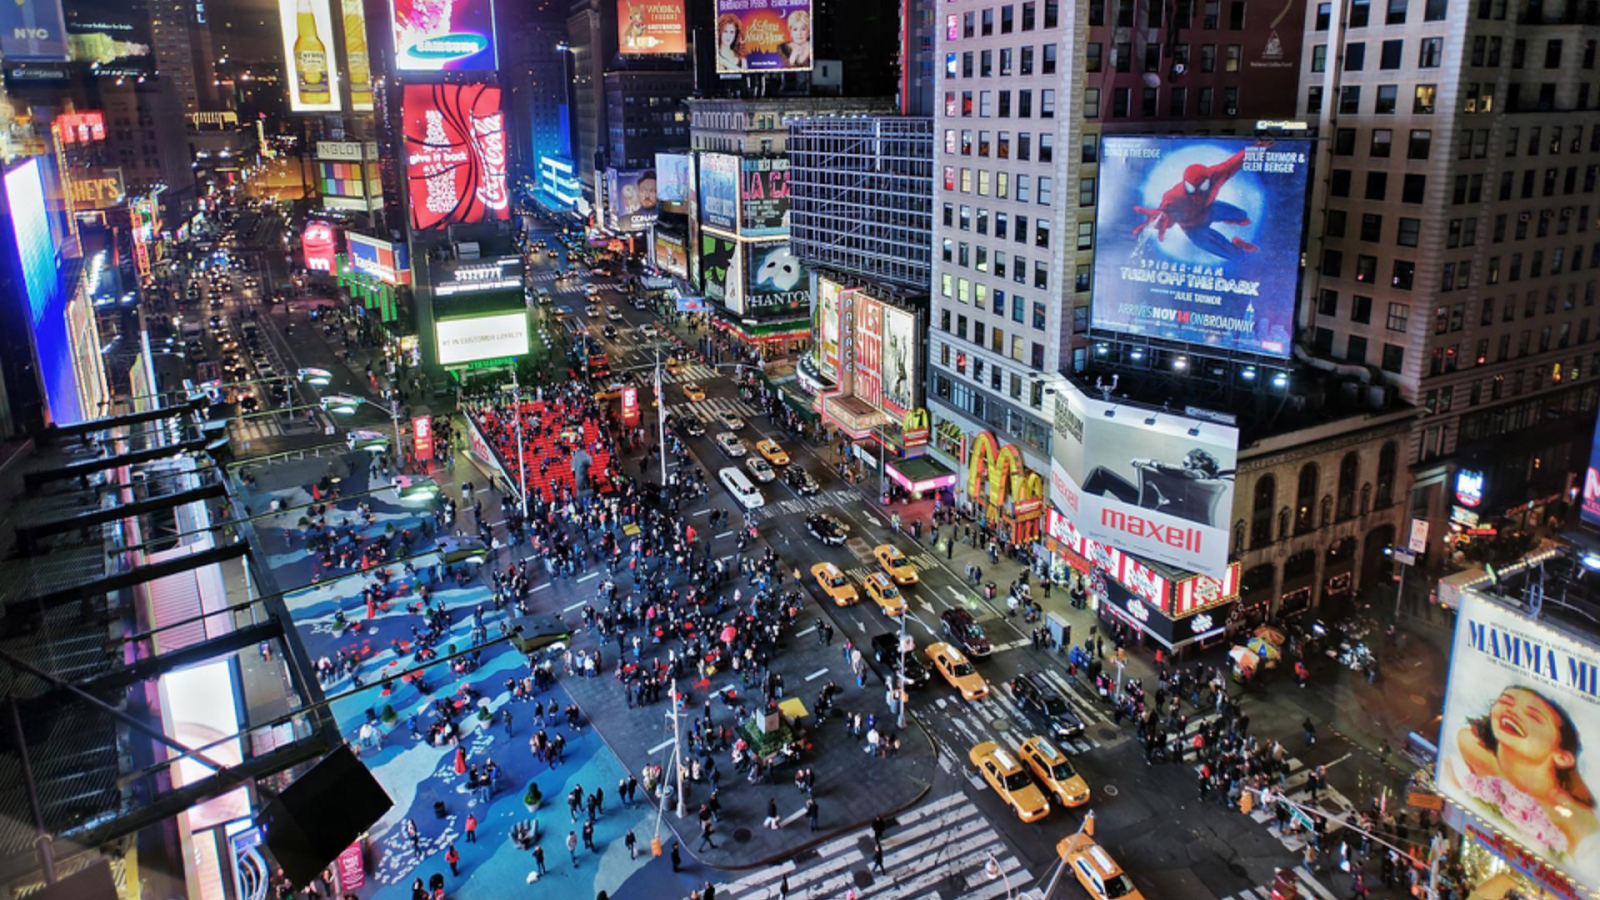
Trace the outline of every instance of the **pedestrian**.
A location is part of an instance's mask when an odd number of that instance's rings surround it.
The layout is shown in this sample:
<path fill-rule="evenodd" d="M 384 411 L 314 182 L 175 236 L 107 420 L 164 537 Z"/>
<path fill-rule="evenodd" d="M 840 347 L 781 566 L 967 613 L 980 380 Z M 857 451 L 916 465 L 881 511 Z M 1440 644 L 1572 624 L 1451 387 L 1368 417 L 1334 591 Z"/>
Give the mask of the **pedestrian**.
<path fill-rule="evenodd" d="M 701 840 L 698 849 L 702 850 L 707 849 L 716 849 L 717 847 L 712 840 L 714 829 L 713 823 L 708 818 L 702 821 L 701 828 Z"/>
<path fill-rule="evenodd" d="M 575 831 L 569 831 L 569 835 L 566 841 L 566 845 L 572 860 L 574 869 L 578 867 L 577 849 L 578 845 L 578 839 Z"/>
<path fill-rule="evenodd" d="M 819 821 L 819 810 L 818 805 L 814 797 L 808 797 L 805 808 L 810 830 L 815 831 L 819 830 L 818 819 Z"/>
<path fill-rule="evenodd" d="M 762 826 L 774 830 L 781 828 L 776 802 L 774 798 L 769 798 L 767 806 L 767 813 Z"/>
<path fill-rule="evenodd" d="M 593 852 L 598 852 L 593 842 L 594 828 L 594 820 L 589 820 L 584 823 L 582 830 L 582 839 L 584 848 Z"/>
<path fill-rule="evenodd" d="M 465 839 L 467 843 L 476 843 L 476 833 L 478 822 L 473 814 L 469 813 L 464 825 L 465 833 Z"/>
<path fill-rule="evenodd" d="M 541 845 L 536 845 L 533 850 L 533 855 L 536 866 L 537 873 L 542 876 L 547 874 L 547 869 L 545 863 L 545 855 Z"/>
<path fill-rule="evenodd" d="M 628 850 L 631 859 L 636 858 L 637 839 L 633 831 L 629 830 L 626 834 L 624 839 L 625 845 Z"/>
<path fill-rule="evenodd" d="M 450 868 L 453 877 L 459 877 L 458 865 L 460 857 L 457 850 L 452 843 L 447 846 L 446 861 Z"/>
<path fill-rule="evenodd" d="M 671 865 L 673 873 L 679 873 L 681 866 L 681 859 L 679 843 L 674 841 L 671 848 L 670 857 Z"/>
<path fill-rule="evenodd" d="M 883 861 L 883 851 L 881 843 L 875 843 L 874 846 L 872 864 L 873 870 L 879 873 L 886 873 Z"/>

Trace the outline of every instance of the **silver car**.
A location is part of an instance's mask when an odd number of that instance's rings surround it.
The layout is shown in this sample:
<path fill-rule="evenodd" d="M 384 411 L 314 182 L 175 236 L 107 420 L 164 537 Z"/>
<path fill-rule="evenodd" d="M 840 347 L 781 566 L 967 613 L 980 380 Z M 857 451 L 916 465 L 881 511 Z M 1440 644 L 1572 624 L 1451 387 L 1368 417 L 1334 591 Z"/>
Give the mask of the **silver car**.
<path fill-rule="evenodd" d="M 745 426 L 745 422 L 739 417 L 733 413 L 728 411 L 722 411 L 717 414 L 718 419 L 731 431 L 737 431 L 742 430 Z"/>
<path fill-rule="evenodd" d="M 762 483 L 769 483 L 775 480 L 776 474 L 772 467 L 765 459 L 758 457 L 750 457 L 745 461 L 745 466 L 753 478 Z"/>
<path fill-rule="evenodd" d="M 748 449 L 741 438 L 731 432 L 722 432 L 715 436 L 714 441 L 729 457 L 740 458 L 747 455 Z"/>

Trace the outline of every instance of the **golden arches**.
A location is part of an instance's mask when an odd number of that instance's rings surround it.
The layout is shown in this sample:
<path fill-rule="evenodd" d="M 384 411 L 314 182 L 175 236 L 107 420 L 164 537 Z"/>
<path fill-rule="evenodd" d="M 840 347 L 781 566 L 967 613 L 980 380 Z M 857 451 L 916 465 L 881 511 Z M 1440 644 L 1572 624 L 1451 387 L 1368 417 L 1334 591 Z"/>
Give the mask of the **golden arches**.
<path fill-rule="evenodd" d="M 1003 507 L 1009 497 L 1013 504 L 1023 501 L 1043 499 L 1044 493 L 1044 481 L 1040 475 L 1027 468 L 1020 452 L 1014 445 L 1000 445 L 990 432 L 981 432 L 974 436 L 969 457 L 968 496 L 975 500 L 982 498 L 992 507 Z"/>

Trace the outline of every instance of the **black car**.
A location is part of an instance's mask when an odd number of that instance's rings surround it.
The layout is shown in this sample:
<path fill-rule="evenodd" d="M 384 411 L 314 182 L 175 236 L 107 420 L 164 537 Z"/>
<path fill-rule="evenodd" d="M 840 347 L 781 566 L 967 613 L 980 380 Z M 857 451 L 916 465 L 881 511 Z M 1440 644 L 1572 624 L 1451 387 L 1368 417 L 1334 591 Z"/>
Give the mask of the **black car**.
<path fill-rule="evenodd" d="M 672 418 L 676 430 L 689 437 L 699 437 L 705 434 L 704 424 L 698 419 L 692 416 L 686 415 Z"/>
<path fill-rule="evenodd" d="M 960 608 L 954 608 L 941 613 L 941 619 L 944 633 L 953 644 L 974 658 L 986 657 L 992 653 L 992 645 L 982 628 L 967 610 Z"/>
<path fill-rule="evenodd" d="M 875 636 L 870 641 L 870 646 L 874 660 L 892 670 L 899 670 L 901 663 L 901 654 L 898 648 L 899 640 L 899 633 L 890 632 Z M 904 654 L 904 673 L 908 687 L 917 688 L 926 686 L 931 679 L 931 674 L 921 659 L 922 654 L 915 649 Z"/>
<path fill-rule="evenodd" d="M 791 465 L 783 468 L 783 481 L 801 495 L 812 495 L 820 492 L 820 486 L 800 465 Z"/>
<path fill-rule="evenodd" d="M 601 330 L 604 337 L 609 340 L 615 340 L 618 334 L 617 330 L 610 324 L 605 324 Z"/>
<path fill-rule="evenodd" d="M 843 544 L 848 534 L 848 527 L 835 517 L 820 513 L 814 513 L 807 516 L 805 522 L 808 532 L 820 542 L 826 545 L 837 546 Z"/>
<path fill-rule="evenodd" d="M 1086 728 L 1083 719 L 1075 713 L 1062 695 L 1039 674 L 1023 672 L 1011 680 L 1009 687 L 1018 705 L 1048 729 L 1050 736 L 1058 741 L 1065 741 L 1082 734 Z"/>

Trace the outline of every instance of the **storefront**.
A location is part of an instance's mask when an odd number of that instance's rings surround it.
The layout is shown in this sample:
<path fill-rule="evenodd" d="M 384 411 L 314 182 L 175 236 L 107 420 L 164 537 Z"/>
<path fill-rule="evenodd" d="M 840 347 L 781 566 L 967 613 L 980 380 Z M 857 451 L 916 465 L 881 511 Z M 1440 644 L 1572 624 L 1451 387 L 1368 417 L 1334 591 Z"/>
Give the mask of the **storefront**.
<path fill-rule="evenodd" d="M 1511 900 L 1516 897 L 1542 897 L 1554 900 L 1591 900 L 1599 895 L 1578 883 L 1505 835 L 1456 808 L 1453 804 L 1447 804 L 1443 816 L 1445 823 L 1460 831 L 1460 846 L 1455 856 L 1470 892 L 1461 894 L 1471 900 Z"/>
<path fill-rule="evenodd" d="M 999 542 L 1013 544 L 1029 543 L 1038 540 L 1045 505 L 1044 498 L 1045 482 L 1039 474 L 1026 467 L 1021 452 L 1013 445 L 1000 445 L 991 432 L 980 432 L 973 439 L 967 466 L 966 495 L 975 515 L 989 527 Z"/>
<path fill-rule="evenodd" d="M 1192 645 L 1207 646 L 1227 637 L 1226 620 L 1216 612 L 1201 612 L 1177 618 L 1171 618 L 1147 600 L 1112 579 L 1102 578 L 1093 583 L 1104 588 L 1099 607 L 1102 620 L 1121 623 L 1133 629 L 1140 643 L 1148 642 L 1163 649 L 1170 654 L 1175 654 Z"/>
<path fill-rule="evenodd" d="M 811 334 L 809 318 L 764 320 L 750 319 L 732 319 L 721 316 L 712 317 L 712 324 L 735 341 L 758 351 L 762 360 L 771 361 L 793 357 L 806 351 L 810 345 Z"/>
<path fill-rule="evenodd" d="M 915 500 L 936 492 L 946 502 L 953 502 L 957 474 L 930 457 L 920 456 L 902 460 L 896 459 L 889 460 L 887 468 L 890 479 Z"/>

